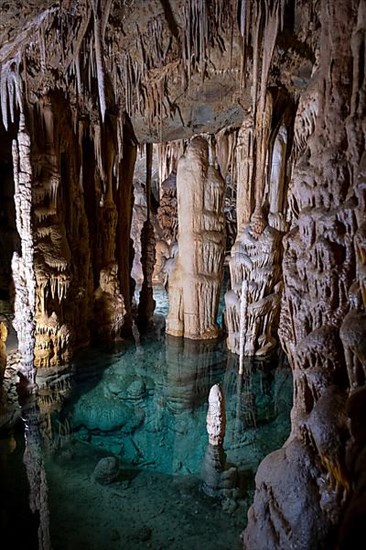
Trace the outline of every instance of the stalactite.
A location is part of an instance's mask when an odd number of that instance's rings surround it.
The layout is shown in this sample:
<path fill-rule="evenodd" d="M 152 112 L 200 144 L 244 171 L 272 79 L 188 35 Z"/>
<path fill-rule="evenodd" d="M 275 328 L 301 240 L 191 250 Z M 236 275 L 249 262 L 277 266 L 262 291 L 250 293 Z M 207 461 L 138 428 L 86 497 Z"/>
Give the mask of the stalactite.
<path fill-rule="evenodd" d="M 105 4 L 104 9 L 102 14 L 101 31 L 101 37 L 103 44 L 105 39 L 105 34 L 108 21 L 113 0 L 105 0 Z"/>
<path fill-rule="evenodd" d="M 177 165 L 178 161 L 184 150 L 185 140 L 175 140 L 177 141 L 167 142 L 168 143 L 160 142 L 158 145 L 158 155 L 159 175 L 159 179 L 160 183 L 164 182 L 169 176 L 173 172 L 177 171 Z"/>
<path fill-rule="evenodd" d="M 236 137 L 236 133 L 225 128 L 217 133 L 215 137 L 216 141 L 216 152 L 218 164 L 222 175 L 225 181 L 229 168 L 233 163 L 234 156 L 237 142 Z"/>
<path fill-rule="evenodd" d="M 261 49 L 262 51 L 262 68 L 260 82 L 260 94 L 258 110 L 260 114 L 265 111 L 267 88 L 268 79 L 270 66 L 272 59 L 275 45 L 280 24 L 280 13 L 279 15 L 280 6 L 278 3 L 269 14 L 267 9 L 266 16 L 265 27 L 263 44 Z"/>
<path fill-rule="evenodd" d="M 94 144 L 94 152 L 97 163 L 99 174 L 102 182 L 103 188 L 103 193 L 107 192 L 106 191 L 106 182 L 107 176 L 105 170 L 103 161 L 102 146 L 102 130 L 99 124 L 95 124 L 93 128 L 93 134 L 92 136 Z"/>
<path fill-rule="evenodd" d="M 77 34 L 76 38 L 73 42 L 72 46 L 73 46 L 71 54 L 69 59 L 65 61 L 66 71 L 72 63 L 76 63 L 79 57 L 83 42 L 89 26 L 92 10 L 87 5 L 86 12 L 84 16 L 81 21 Z"/>
<path fill-rule="evenodd" d="M 263 111 L 261 106 L 257 111 L 256 122 L 256 137 L 255 188 L 255 206 L 257 209 L 261 207 L 263 198 L 266 172 L 266 160 L 269 143 L 271 128 L 272 113 L 273 103 L 271 93 L 267 92 L 264 100 Z"/>
<path fill-rule="evenodd" d="M 8 89 L 7 85 L 8 71 L 9 70 L 8 63 L 4 63 L 1 68 L 1 106 L 2 118 L 4 126 L 7 131 L 8 127 L 8 104 L 7 106 L 8 98 Z"/>
<path fill-rule="evenodd" d="M 39 38 L 40 58 L 41 69 L 44 73 L 46 69 L 46 52 L 45 35 L 45 31 L 43 23 L 39 28 Z"/>
<path fill-rule="evenodd" d="M 99 10 L 99 0 L 91 0 L 92 4 L 93 11 L 94 29 L 94 35 L 95 57 L 97 73 L 98 89 L 99 103 L 102 121 L 104 123 L 106 112 L 105 83 L 104 67 L 103 52 L 103 40 L 101 28 L 101 22 Z"/>
<path fill-rule="evenodd" d="M 6 130 L 8 130 L 9 122 L 8 115 L 10 111 L 10 122 L 14 124 L 15 118 L 15 108 L 19 109 L 20 113 L 23 113 L 23 99 L 22 82 L 19 73 L 19 67 L 21 60 L 21 54 L 19 53 L 16 57 L 7 62 L 2 65 L 0 77 L 1 83 L 0 94 L 1 92 L 1 108 L 3 123 Z"/>
<path fill-rule="evenodd" d="M 237 144 L 235 152 L 234 163 L 237 186 L 237 199 L 236 203 L 237 213 L 237 232 L 239 233 L 245 225 L 250 221 L 250 217 L 253 210 L 254 202 L 254 183 L 255 147 L 256 143 L 255 138 L 255 131 L 253 118 L 249 115 L 244 121 L 238 132 L 237 139 Z"/>
<path fill-rule="evenodd" d="M 155 307 L 155 301 L 153 297 L 152 280 L 153 273 L 156 260 L 156 256 L 155 247 L 156 243 L 153 225 L 150 218 L 151 202 L 151 188 L 152 170 L 153 148 L 152 143 L 146 143 L 146 194 L 147 218 L 143 226 L 141 234 L 141 258 L 143 275 L 144 275 L 138 308 L 138 324 L 140 328 L 145 328 L 152 320 Z"/>
<path fill-rule="evenodd" d="M 260 51 L 260 32 L 261 28 L 262 8 L 262 3 L 258 1 L 256 16 L 254 24 L 253 58 L 252 95 L 252 103 L 253 115 L 256 115 L 257 104 L 258 78 L 259 71 Z"/>

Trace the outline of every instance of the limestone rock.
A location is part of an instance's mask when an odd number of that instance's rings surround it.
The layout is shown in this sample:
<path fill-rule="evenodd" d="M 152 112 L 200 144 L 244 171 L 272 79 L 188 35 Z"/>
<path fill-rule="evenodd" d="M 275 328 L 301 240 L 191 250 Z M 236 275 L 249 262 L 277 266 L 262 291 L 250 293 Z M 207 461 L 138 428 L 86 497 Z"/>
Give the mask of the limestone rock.
<path fill-rule="evenodd" d="M 179 159 L 177 175 L 178 219 L 180 231 L 178 235 L 178 255 L 174 270 L 169 279 L 169 309 L 166 332 L 171 335 L 195 339 L 209 339 L 218 337 L 219 331 L 216 321 L 222 277 L 225 245 L 225 225 L 223 212 L 224 190 L 224 182 L 218 171 L 208 164 L 208 143 L 204 138 L 196 137 L 189 143 L 185 154 Z"/>
<path fill-rule="evenodd" d="M 224 395 L 219 385 L 215 384 L 210 390 L 208 400 L 208 409 L 206 421 L 207 430 L 209 437 L 209 444 L 215 446 L 221 446 L 224 441 L 226 426 L 226 416 Z"/>
<path fill-rule="evenodd" d="M 307 550 L 313 546 L 313 542 L 317 541 L 318 548 L 327 547 L 329 524 L 321 512 L 319 504 L 317 482 L 314 476 L 314 456 L 300 441 L 294 440 L 283 448 L 268 455 L 259 466 L 255 479 L 256 491 L 253 504 L 248 513 L 248 518 L 250 529 L 246 529 L 243 536 L 244 548 L 265 548 L 269 550 L 295 547 L 301 550 Z"/>
<path fill-rule="evenodd" d="M 116 264 L 112 264 L 106 268 L 101 270 L 100 277 L 100 284 L 95 293 L 94 320 L 97 327 L 97 331 L 100 338 L 108 340 L 112 340 L 118 336 L 123 325 L 124 317 L 126 311 L 123 298 L 119 290 L 118 278 L 117 277 L 118 269 Z"/>
<path fill-rule="evenodd" d="M 118 476 L 119 472 L 119 464 L 118 460 L 114 457 L 105 457 L 100 460 L 95 467 L 93 473 L 93 477 L 96 482 L 102 485 L 107 485 L 114 482 Z"/>

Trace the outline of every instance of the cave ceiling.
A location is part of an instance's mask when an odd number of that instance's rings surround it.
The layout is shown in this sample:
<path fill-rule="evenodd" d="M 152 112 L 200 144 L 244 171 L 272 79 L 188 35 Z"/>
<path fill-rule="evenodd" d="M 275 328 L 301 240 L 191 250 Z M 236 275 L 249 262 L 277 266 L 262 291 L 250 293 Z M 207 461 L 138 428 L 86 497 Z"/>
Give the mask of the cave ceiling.
<path fill-rule="evenodd" d="M 244 61 L 243 56 L 243 39 L 238 18 L 241 2 L 201 2 L 195 0 L 108 0 L 12 1 L 0 0 L 0 62 L 3 71 L 16 64 L 25 86 L 28 104 L 35 104 L 41 95 L 60 89 L 68 98 L 78 116 L 87 115 L 99 108 L 95 105 L 102 85 L 104 89 L 104 101 L 110 114 L 125 112 L 131 119 L 137 140 L 141 142 L 159 142 L 185 138 L 201 133 L 215 133 L 225 127 L 239 127 L 252 107 L 252 57 L 254 36 L 249 38 Z M 287 11 L 284 29 L 277 44 L 271 69 L 270 83 L 295 95 L 308 84 L 315 56 L 316 32 L 306 36 L 303 29 L 311 23 L 316 31 L 316 17 L 299 1 Z"/>

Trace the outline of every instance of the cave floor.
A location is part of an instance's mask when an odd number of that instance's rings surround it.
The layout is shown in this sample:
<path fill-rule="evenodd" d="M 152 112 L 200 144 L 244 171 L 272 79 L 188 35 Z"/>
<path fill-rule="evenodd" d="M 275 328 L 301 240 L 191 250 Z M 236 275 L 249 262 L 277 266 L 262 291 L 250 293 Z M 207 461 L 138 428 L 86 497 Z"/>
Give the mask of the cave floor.
<path fill-rule="evenodd" d="M 141 470 L 128 470 L 122 469 L 117 480 L 108 485 L 102 486 L 92 482 L 90 474 L 96 463 L 96 454 L 76 447 L 77 456 L 67 463 L 48 465 L 49 501 L 50 506 L 52 546 L 54 550 L 63 549 L 93 550 L 110 549 L 142 549 L 146 548 L 161 549 L 241 549 L 240 534 L 245 523 L 246 511 L 246 501 L 239 505 L 219 500 L 214 501 L 200 490 L 200 479 L 194 476 L 172 476 Z"/>

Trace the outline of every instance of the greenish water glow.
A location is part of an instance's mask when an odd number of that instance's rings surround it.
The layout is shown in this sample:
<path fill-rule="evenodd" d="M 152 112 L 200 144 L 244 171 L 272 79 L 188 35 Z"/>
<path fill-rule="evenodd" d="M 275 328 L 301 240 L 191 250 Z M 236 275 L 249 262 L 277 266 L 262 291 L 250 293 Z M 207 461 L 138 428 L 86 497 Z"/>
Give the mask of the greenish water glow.
<path fill-rule="evenodd" d="M 49 523 L 53 550 L 136 550 L 148 548 L 155 550 L 238 550 L 242 548 L 240 536 L 246 525 L 247 510 L 253 499 L 254 476 L 259 463 L 269 452 L 282 446 L 289 434 L 292 399 L 292 378 L 290 370 L 277 352 L 265 360 L 245 360 L 245 375 L 238 376 L 238 357 L 227 352 L 224 339 L 213 342 L 201 342 L 167 337 L 164 333 L 164 318 L 167 306 L 164 293 L 157 290 L 157 319 L 151 331 L 138 342 L 125 342 L 102 348 L 91 348 L 78 353 L 73 362 L 71 374 L 41 382 L 38 397 L 38 422 L 48 491 Z M 209 390 L 215 382 L 221 385 L 226 401 L 226 433 L 223 447 L 220 451 L 209 446 L 206 425 Z M 94 474 L 97 464 L 105 457 L 114 457 L 117 470 L 110 483 L 100 484 Z"/>

